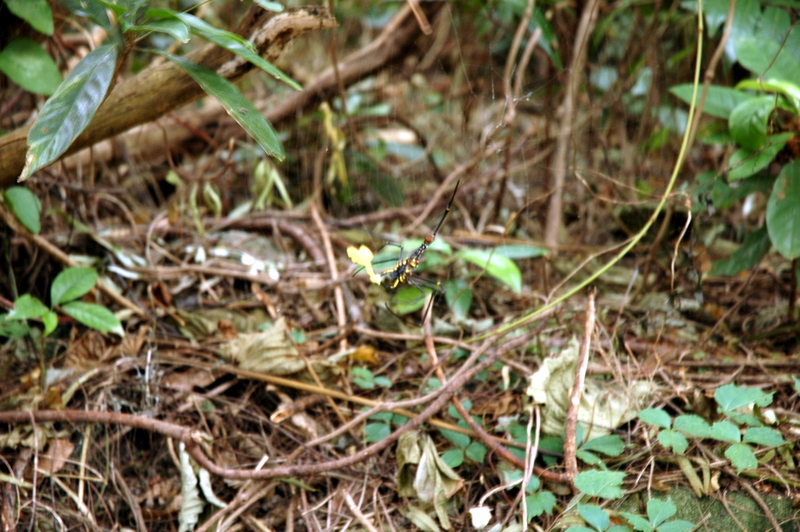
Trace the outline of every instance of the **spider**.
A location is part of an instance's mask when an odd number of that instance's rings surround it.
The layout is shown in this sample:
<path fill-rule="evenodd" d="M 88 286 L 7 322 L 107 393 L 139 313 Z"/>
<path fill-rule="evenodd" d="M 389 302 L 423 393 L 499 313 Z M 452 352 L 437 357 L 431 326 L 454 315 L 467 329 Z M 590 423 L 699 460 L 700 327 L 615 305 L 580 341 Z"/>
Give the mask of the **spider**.
<path fill-rule="evenodd" d="M 434 294 L 423 313 L 422 321 L 424 321 L 435 297 L 443 295 L 445 291 L 440 282 L 434 282 L 413 275 L 414 271 L 419 265 L 426 250 L 435 239 L 452 206 L 460 181 L 456 185 L 443 215 L 433 232 L 425 238 L 422 244 L 405 258 L 403 258 L 403 247 L 400 245 L 400 255 L 396 264 L 392 267 L 380 272 L 381 285 L 388 289 L 395 289 L 401 284 L 405 283 L 415 287 L 422 293 L 423 297 L 427 295 L 422 287 L 427 288 Z"/>

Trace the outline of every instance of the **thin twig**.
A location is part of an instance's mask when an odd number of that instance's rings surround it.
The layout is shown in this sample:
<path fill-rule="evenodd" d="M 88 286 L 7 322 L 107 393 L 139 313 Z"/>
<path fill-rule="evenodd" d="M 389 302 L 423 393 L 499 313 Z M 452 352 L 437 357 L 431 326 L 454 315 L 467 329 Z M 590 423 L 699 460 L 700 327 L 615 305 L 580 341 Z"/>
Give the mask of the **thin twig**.
<path fill-rule="evenodd" d="M 564 444 L 565 465 L 568 474 L 574 479 L 578 472 L 576 453 L 577 445 L 576 438 L 577 434 L 578 416 L 588 363 L 592 337 L 596 318 L 595 309 L 595 297 L 594 290 L 590 290 L 587 304 L 584 337 L 577 366 L 566 417 L 565 435 Z"/>

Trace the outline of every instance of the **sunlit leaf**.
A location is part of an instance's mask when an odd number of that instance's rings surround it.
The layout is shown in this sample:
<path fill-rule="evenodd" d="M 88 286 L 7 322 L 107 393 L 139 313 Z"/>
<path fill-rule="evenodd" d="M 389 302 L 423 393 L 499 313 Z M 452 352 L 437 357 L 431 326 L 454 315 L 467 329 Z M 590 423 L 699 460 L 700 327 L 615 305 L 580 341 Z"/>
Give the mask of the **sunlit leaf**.
<path fill-rule="evenodd" d="M 18 85 L 28 92 L 45 95 L 50 95 L 54 93 L 62 81 L 61 73 L 53 60 L 40 44 L 30 39 L 24 38 L 19 38 L 10 42 L 0 53 L 0 70 Z"/>
<path fill-rule="evenodd" d="M 46 0 L 5 0 L 5 3 L 11 13 L 26 21 L 37 31 L 46 35 L 52 35 L 54 30 L 52 10 Z"/>
<path fill-rule="evenodd" d="M 117 60 L 117 51 L 112 45 L 99 46 L 81 60 L 58 88 L 54 95 L 47 100 L 28 136 L 29 148 L 21 178 L 25 179 L 34 172 L 50 164 L 64 154 L 74 141 L 88 126 L 105 97 L 112 82 Z"/>
<path fill-rule="evenodd" d="M 4 197 L 11 211 L 19 220 L 21 224 L 33 234 L 39 234 L 41 230 L 40 213 L 41 215 L 41 203 L 38 197 L 31 191 L 25 187 L 19 186 L 12 186 L 4 191 Z"/>
<path fill-rule="evenodd" d="M 279 160 L 283 160 L 286 156 L 276 133 L 272 126 L 264 117 L 242 94 L 233 84 L 210 69 L 179 56 L 163 52 L 158 52 L 182 68 L 202 87 L 204 91 L 213 96 L 221 103 L 231 117 L 239 123 L 259 144 L 267 153 Z"/>
<path fill-rule="evenodd" d="M 474 264 L 480 268 L 486 271 L 486 273 L 510 287 L 514 293 L 520 293 L 522 280 L 520 271 L 516 264 L 508 258 L 495 253 L 491 250 L 469 249 L 457 251 L 456 256 Z"/>
<path fill-rule="evenodd" d="M 124 331 L 118 318 L 108 309 L 100 305 L 78 301 L 73 301 L 65 304 L 61 307 L 64 312 L 79 322 L 91 328 L 101 332 L 107 332 L 116 334 L 120 336 L 124 336 Z"/>
<path fill-rule="evenodd" d="M 77 299 L 90 291 L 94 286 L 97 280 L 98 276 L 97 272 L 92 268 L 84 267 L 72 267 L 64 270 L 56 276 L 50 289 L 51 303 L 53 306 Z"/>

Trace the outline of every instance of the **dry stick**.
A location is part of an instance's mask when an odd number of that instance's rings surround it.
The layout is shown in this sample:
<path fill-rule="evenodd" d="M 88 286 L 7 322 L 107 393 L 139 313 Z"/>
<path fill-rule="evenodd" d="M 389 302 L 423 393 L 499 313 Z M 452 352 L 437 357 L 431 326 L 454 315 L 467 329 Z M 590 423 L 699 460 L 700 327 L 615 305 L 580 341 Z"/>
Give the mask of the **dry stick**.
<path fill-rule="evenodd" d="M 355 517 L 359 522 L 363 526 L 370 532 L 378 532 L 378 530 L 367 518 L 360 510 L 353 499 L 349 493 L 345 491 L 344 494 L 345 502 L 348 507 Z"/>
<path fill-rule="evenodd" d="M 564 445 L 565 464 L 568 474 L 574 479 L 578 473 L 576 453 L 577 444 L 576 437 L 581 396 L 585 381 L 592 336 L 596 317 L 595 312 L 595 297 L 594 290 L 591 290 L 588 297 L 585 325 L 585 334 L 581 349 L 572 390 L 570 396 L 570 401 L 566 416 L 566 421 Z"/>
<path fill-rule="evenodd" d="M 338 279 L 339 275 L 338 268 L 329 235 L 317 209 L 316 202 L 312 202 L 310 210 L 312 218 L 319 231 L 323 244 L 326 255 L 328 265 L 333 279 Z M 337 316 L 338 326 L 343 329 L 347 326 L 347 319 L 345 306 L 341 286 L 337 283 L 334 287 L 334 296 L 337 312 Z M 340 345 L 341 352 L 347 350 L 347 339 L 343 338 Z"/>
<path fill-rule="evenodd" d="M 6 210 L 4 206 L 0 203 L 0 216 L 7 226 L 20 235 L 33 243 L 64 265 L 70 267 L 76 267 L 78 264 L 62 251 L 42 236 L 31 233 L 30 231 L 19 223 L 14 215 Z M 145 316 L 146 312 L 132 302 L 112 289 L 102 280 L 98 279 L 96 285 L 99 290 L 108 297 L 121 306 L 130 310 L 140 316 Z"/>
<path fill-rule="evenodd" d="M 596 22 L 599 0 L 590 0 L 584 7 L 576 34 L 573 49 L 573 56 L 570 68 L 570 73 L 566 85 L 566 92 L 564 96 L 556 147 L 556 151 L 551 169 L 551 183 L 550 188 L 553 193 L 548 210 L 544 239 L 547 246 L 557 246 L 559 233 L 562 224 L 563 206 L 563 190 L 566 178 L 568 150 L 572 133 L 572 126 L 575 110 L 575 101 L 582 82 L 584 68 L 590 35 Z"/>

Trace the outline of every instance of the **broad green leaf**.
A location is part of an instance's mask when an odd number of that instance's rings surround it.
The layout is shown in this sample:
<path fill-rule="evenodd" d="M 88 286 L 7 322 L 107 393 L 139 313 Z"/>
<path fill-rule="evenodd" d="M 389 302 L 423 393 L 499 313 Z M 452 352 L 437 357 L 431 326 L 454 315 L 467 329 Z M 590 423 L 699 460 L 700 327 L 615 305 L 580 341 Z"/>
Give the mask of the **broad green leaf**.
<path fill-rule="evenodd" d="M 689 532 L 695 528 L 695 524 L 689 521 L 683 520 L 677 520 L 664 523 L 658 528 L 658 532 Z"/>
<path fill-rule="evenodd" d="M 86 294 L 94 287 L 98 277 L 97 273 L 93 268 L 85 267 L 72 267 L 64 270 L 56 276 L 50 290 L 51 298 L 51 305 L 55 306 L 70 301 L 74 300 Z"/>
<path fill-rule="evenodd" d="M 786 443 L 782 435 L 778 430 L 768 427 L 752 427 L 747 429 L 746 429 L 743 440 L 746 443 L 752 443 L 765 446 L 776 447 Z"/>
<path fill-rule="evenodd" d="M 465 451 L 466 457 L 475 462 L 481 464 L 484 462 L 486 455 L 488 451 L 487 447 L 483 443 L 475 441 L 468 445 Z"/>
<path fill-rule="evenodd" d="M 734 40 L 734 44 L 738 61 L 758 78 L 767 79 L 774 78 L 788 81 L 800 86 L 800 62 L 780 43 L 748 35 Z"/>
<path fill-rule="evenodd" d="M 368 417 L 369 420 L 378 421 L 382 421 L 386 423 L 391 423 L 394 414 L 391 412 L 378 412 Z"/>
<path fill-rule="evenodd" d="M 494 250 L 496 254 L 513 260 L 517 259 L 534 258 L 546 255 L 549 251 L 545 248 L 531 245 L 515 244 L 517 245 L 503 245 L 497 246 Z"/>
<path fill-rule="evenodd" d="M 800 210 L 797 205 L 800 200 L 800 161 L 795 160 L 783 168 L 776 181 L 767 204 L 767 226 L 770 238 L 778 251 L 786 258 L 791 260 L 800 256 Z"/>
<path fill-rule="evenodd" d="M 255 2 L 263 8 L 267 10 L 277 12 L 281 12 L 284 10 L 284 6 L 278 2 L 274 2 L 266 0 L 255 0 Z"/>
<path fill-rule="evenodd" d="M 39 318 L 45 314 L 49 309 L 37 298 L 28 294 L 26 294 L 19 297 L 14 304 L 14 308 L 8 314 L 8 319 L 23 320 L 34 318 Z"/>
<path fill-rule="evenodd" d="M 731 460 L 732 465 L 736 468 L 739 473 L 746 469 L 754 469 L 758 467 L 758 462 L 752 450 L 748 445 L 741 443 L 737 443 L 730 446 L 724 453 L 727 458 Z"/>
<path fill-rule="evenodd" d="M 493 250 L 465 249 L 457 252 L 456 256 L 474 264 L 496 279 L 509 286 L 513 292 L 519 294 L 521 291 L 521 272 L 514 262 L 507 258 L 494 253 Z"/>
<path fill-rule="evenodd" d="M 458 321 L 466 319 L 469 313 L 473 298 L 473 293 L 467 282 L 462 279 L 451 279 L 445 282 L 445 297 L 448 306 L 452 312 L 457 322 Z"/>
<path fill-rule="evenodd" d="M 68 315 L 86 326 L 101 332 L 107 332 L 116 334 L 120 336 L 124 336 L 124 331 L 118 318 L 108 309 L 100 305 L 77 301 L 72 301 L 61 306 L 62 310 Z"/>
<path fill-rule="evenodd" d="M 18 17 L 28 22 L 35 30 L 46 35 L 52 35 L 54 30 L 52 10 L 46 0 L 5 0 L 5 4 L 12 13 Z"/>
<path fill-rule="evenodd" d="M 591 452 L 578 449 L 576 452 L 576 457 L 585 463 L 589 465 L 596 465 L 603 461 L 599 456 Z"/>
<path fill-rule="evenodd" d="M 579 473 L 575 479 L 575 487 L 588 495 L 610 499 L 617 499 L 622 497 L 622 484 L 625 477 L 625 472 L 590 470 Z"/>
<path fill-rule="evenodd" d="M 752 151 L 758 150 L 765 144 L 767 136 L 767 126 L 769 117 L 775 106 L 777 99 L 773 96 L 762 96 L 751 98 L 737 106 L 731 113 L 729 120 L 729 127 L 731 135 L 738 144 Z"/>
<path fill-rule="evenodd" d="M 10 42 L 0 53 L 0 71 L 6 74 L 9 78 L 26 91 L 37 94 L 50 95 L 54 93 L 62 81 L 61 75 L 58 68 L 53 60 L 40 44 L 30 39 L 24 38 L 19 38 Z"/>
<path fill-rule="evenodd" d="M 677 454 L 682 455 L 688 447 L 688 441 L 681 433 L 670 429 L 664 429 L 658 433 L 658 440 L 665 448 L 672 449 Z"/>
<path fill-rule="evenodd" d="M 365 443 L 373 443 L 381 441 L 388 437 L 391 433 L 391 428 L 389 424 L 385 423 L 369 423 L 364 427 L 365 437 Z"/>
<path fill-rule="evenodd" d="M 727 87 L 711 85 L 707 94 L 706 100 L 703 108 L 703 112 L 717 118 L 728 119 L 732 111 L 740 104 L 752 98 L 752 95 Z M 690 105 L 692 96 L 693 84 L 683 84 L 671 88 L 670 92 L 677 97 L 686 103 Z"/>
<path fill-rule="evenodd" d="M 732 61 L 738 60 L 735 43 L 739 38 L 752 36 L 755 31 L 755 27 L 761 16 L 761 8 L 758 0 L 737 0 L 733 18 L 731 32 L 725 49 L 727 57 Z"/>
<path fill-rule="evenodd" d="M 48 336 L 50 334 L 54 331 L 58 324 L 58 317 L 56 313 L 51 310 L 49 310 L 42 315 L 42 321 L 45 326 L 44 332 L 44 336 Z"/>
<path fill-rule="evenodd" d="M 606 511 L 598 506 L 590 504 L 584 504 L 578 503 L 578 512 L 581 517 L 596 530 L 603 531 L 609 527 L 610 523 L 610 519 Z"/>
<path fill-rule="evenodd" d="M 468 435 L 458 432 L 452 431 L 445 429 L 439 429 L 439 431 L 446 439 L 450 441 L 460 449 L 464 449 L 471 443 L 471 439 Z"/>
<path fill-rule="evenodd" d="M 629 523 L 635 530 L 645 532 L 653 532 L 655 530 L 650 522 L 645 518 L 639 515 L 627 512 L 619 512 Z"/>
<path fill-rule="evenodd" d="M 787 33 L 791 26 L 791 20 L 788 11 L 779 7 L 768 5 L 763 12 L 754 37 L 764 40 L 769 40 L 774 42 L 783 44 Z"/>
<path fill-rule="evenodd" d="M 171 36 L 178 41 L 184 43 L 188 42 L 190 38 L 190 34 L 187 26 L 181 21 L 173 19 L 166 20 L 153 20 L 134 27 L 133 30 L 139 32 L 156 32 L 165 33 Z"/>
<path fill-rule="evenodd" d="M 623 441 L 617 434 L 612 434 L 594 438 L 585 443 L 580 446 L 580 450 L 585 451 L 595 451 L 610 456 L 619 456 L 624 450 L 625 446 Z"/>
<path fill-rule="evenodd" d="M 360 367 L 353 367 L 351 370 L 351 381 L 355 384 L 366 391 L 375 387 L 374 375 L 366 368 Z"/>
<path fill-rule="evenodd" d="M 112 82 L 117 60 L 117 50 L 112 46 L 106 45 L 97 48 L 84 57 L 69 74 L 52 97 L 48 99 L 41 111 L 35 124 L 29 132 L 28 141 L 29 148 L 24 169 L 21 178 L 25 179 L 33 173 L 58 159 L 70 146 L 91 121 L 96 111 L 103 101 Z"/>
<path fill-rule="evenodd" d="M 789 81 L 770 78 L 767 80 L 745 80 L 737 84 L 736 89 L 747 89 L 755 91 L 761 91 L 774 92 L 783 95 L 791 105 L 796 115 L 800 110 L 800 87 Z"/>
<path fill-rule="evenodd" d="M 670 500 L 662 501 L 658 499 L 652 498 L 647 502 L 647 514 L 650 521 L 654 527 L 658 527 L 662 523 L 676 514 L 677 509 L 674 503 Z"/>
<path fill-rule="evenodd" d="M 753 175 L 769 165 L 783 148 L 788 140 L 794 136 L 794 133 L 784 133 L 768 137 L 764 146 L 758 150 L 754 151 L 744 148 L 739 149 L 731 155 L 728 164 L 729 169 L 728 178 L 731 182 L 749 177 Z"/>
<path fill-rule="evenodd" d="M 427 296 L 430 291 L 421 289 L 416 286 L 411 286 L 407 285 L 393 290 L 390 307 L 392 311 L 400 316 L 404 316 L 421 310 L 425 307 Z"/>
<path fill-rule="evenodd" d="M 193 33 L 241 57 L 297 90 L 302 90 L 302 86 L 255 52 L 253 44 L 249 41 L 234 33 L 218 29 L 196 17 L 187 13 L 179 13 L 164 9 L 148 10 L 148 14 L 164 17 L 173 16 L 188 26 Z"/>
<path fill-rule="evenodd" d="M 21 224 L 33 234 L 39 234 L 41 230 L 40 214 L 41 212 L 41 203 L 37 196 L 31 191 L 25 187 L 19 186 L 12 186 L 4 191 L 4 198 L 12 213 L 17 217 Z"/>
<path fill-rule="evenodd" d="M 714 397 L 719 406 L 721 412 L 728 412 L 743 408 L 749 408 L 752 403 L 763 408 L 769 406 L 773 400 L 773 393 L 768 393 L 756 388 L 744 387 L 733 384 L 728 384 L 718 388 L 714 393 Z"/>
<path fill-rule="evenodd" d="M 661 409 L 652 408 L 648 408 L 641 411 L 638 415 L 639 418 L 646 423 L 654 425 L 663 428 L 670 428 L 672 421 L 668 413 Z"/>
<path fill-rule="evenodd" d="M 718 178 L 714 179 L 710 198 L 715 207 L 721 209 L 725 209 L 731 207 L 735 203 L 745 198 L 749 195 L 755 192 L 763 192 L 765 196 L 768 196 L 774 184 L 776 177 L 768 176 L 759 174 L 740 181 L 733 187 L 727 184 L 724 179 Z"/>
<path fill-rule="evenodd" d="M 705 18 L 708 31 L 709 37 L 714 37 L 720 26 L 724 23 L 727 18 L 729 4 L 729 0 L 705 0 L 703 3 L 703 14 Z"/>
<path fill-rule="evenodd" d="M 527 514 L 529 519 L 532 519 L 541 515 L 544 513 L 551 515 L 556 503 L 556 499 L 552 493 L 548 491 L 542 491 L 525 497 L 525 503 L 527 507 Z"/>
<path fill-rule="evenodd" d="M 568 528 L 565 532 L 596 532 L 596 530 L 595 529 L 582 526 L 572 526 Z M 625 529 L 628 530 L 629 532 L 629 529 Z"/>
<path fill-rule="evenodd" d="M 771 245 L 770 236 L 765 226 L 746 235 L 743 244 L 732 254 L 730 258 L 717 261 L 714 262 L 710 275 L 729 276 L 735 275 L 742 271 L 751 269 L 757 264 L 769 250 Z"/>
<path fill-rule="evenodd" d="M 441 455 L 441 459 L 451 468 L 456 468 L 463 464 L 465 455 L 465 452 L 461 449 L 450 449 Z"/>
<path fill-rule="evenodd" d="M 86 17 L 110 33 L 114 33 L 114 28 L 109 18 L 105 8 L 101 3 L 96 0 L 57 0 L 66 8 L 76 15 Z"/>
<path fill-rule="evenodd" d="M 722 420 L 714 423 L 711 427 L 711 432 L 710 437 L 719 441 L 732 442 L 737 443 L 741 441 L 741 435 L 738 427 L 734 424 L 726 420 Z"/>
<path fill-rule="evenodd" d="M 259 144 L 268 154 L 281 161 L 286 157 L 275 130 L 265 118 L 242 94 L 233 84 L 210 69 L 178 56 L 164 52 L 159 53 L 171 60 L 183 69 L 202 87 L 204 91 L 213 96 L 221 103 L 231 117 L 239 123 Z"/>
<path fill-rule="evenodd" d="M 8 314 L 0 314 L 0 337 L 15 338 L 22 338 L 30 332 L 30 329 L 27 323 L 11 319 L 10 320 Z"/>
<path fill-rule="evenodd" d="M 711 436 L 711 427 L 707 421 L 699 416 L 691 414 L 693 415 L 681 415 L 675 418 L 674 425 L 674 429 L 679 431 L 692 437 L 701 438 L 706 438 Z"/>

